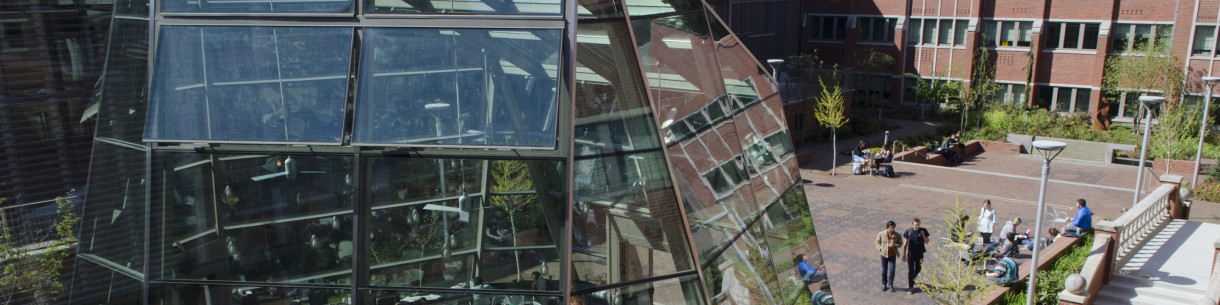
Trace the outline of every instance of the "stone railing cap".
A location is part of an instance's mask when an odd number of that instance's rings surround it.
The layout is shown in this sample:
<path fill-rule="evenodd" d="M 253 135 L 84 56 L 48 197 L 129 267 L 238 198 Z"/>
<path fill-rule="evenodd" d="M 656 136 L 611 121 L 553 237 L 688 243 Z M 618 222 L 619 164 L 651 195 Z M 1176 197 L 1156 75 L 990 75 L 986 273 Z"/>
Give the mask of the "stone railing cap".
<path fill-rule="evenodd" d="M 1084 304 L 1084 302 L 1087 297 L 1087 292 L 1083 295 L 1073 294 L 1065 290 L 1058 293 L 1058 297 L 1060 301 L 1065 301 L 1074 303 L 1079 304 Z"/>
<path fill-rule="evenodd" d="M 1122 226 L 1112 221 L 1105 220 L 1101 220 L 1094 223 L 1094 228 L 1098 230 L 1114 233 L 1119 232 Z M 1220 239 L 1216 242 L 1220 243 Z"/>
<path fill-rule="evenodd" d="M 1184 178 L 1179 175 L 1166 174 L 1159 176 L 1159 180 L 1162 182 L 1181 184 Z"/>

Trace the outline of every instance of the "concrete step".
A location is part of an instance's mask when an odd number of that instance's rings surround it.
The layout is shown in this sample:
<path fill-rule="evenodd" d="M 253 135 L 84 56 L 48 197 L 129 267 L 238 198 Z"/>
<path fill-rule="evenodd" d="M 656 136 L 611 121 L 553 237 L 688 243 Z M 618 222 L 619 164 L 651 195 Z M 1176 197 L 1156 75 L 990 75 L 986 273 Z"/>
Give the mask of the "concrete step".
<path fill-rule="evenodd" d="M 1171 291 L 1176 294 L 1187 294 L 1191 295 L 1202 296 L 1205 292 L 1204 290 L 1173 284 L 1165 281 L 1161 281 L 1155 278 L 1149 278 L 1138 276 L 1115 274 L 1106 286 L 1118 288 L 1135 290 L 1149 288 L 1161 289 Z"/>
<path fill-rule="evenodd" d="M 1137 299 L 1132 299 L 1112 294 L 1108 294 L 1103 290 L 1093 304 L 1100 305 L 1179 305 L 1195 305 L 1195 303 L 1177 303 L 1172 301 Z"/>
<path fill-rule="evenodd" d="M 1119 304 L 1194 304 L 1198 296 L 1187 296 L 1170 290 L 1157 288 L 1143 288 L 1136 290 L 1108 287 L 1103 289 L 1099 292 L 1099 296 L 1111 297 L 1120 300 L 1126 300 L 1127 303 L 1115 303 Z"/>

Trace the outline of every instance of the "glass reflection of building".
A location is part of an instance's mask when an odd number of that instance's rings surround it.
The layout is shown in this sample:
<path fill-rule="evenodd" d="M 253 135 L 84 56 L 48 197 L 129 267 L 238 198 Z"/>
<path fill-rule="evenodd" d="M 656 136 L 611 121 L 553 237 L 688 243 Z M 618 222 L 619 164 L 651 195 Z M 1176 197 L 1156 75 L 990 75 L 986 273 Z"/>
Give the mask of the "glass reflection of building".
<path fill-rule="evenodd" d="M 763 69 L 702 2 L 627 1 L 287 0 L 127 0 L 116 3 L 100 111 L 98 128 L 71 302 L 81 304 L 627 304 L 794 304 L 804 288 L 791 257 L 802 254 L 816 267 L 820 254 L 774 84 Z"/>

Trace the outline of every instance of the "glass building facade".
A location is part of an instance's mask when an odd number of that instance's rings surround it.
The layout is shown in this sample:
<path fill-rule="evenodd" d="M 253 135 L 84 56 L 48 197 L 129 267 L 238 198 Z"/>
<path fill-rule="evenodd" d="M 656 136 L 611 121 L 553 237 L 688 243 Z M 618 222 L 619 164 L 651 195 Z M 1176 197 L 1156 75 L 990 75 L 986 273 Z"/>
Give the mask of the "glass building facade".
<path fill-rule="evenodd" d="M 793 258 L 802 254 L 811 265 L 819 265 L 821 256 L 774 80 L 704 3 L 695 1 L 305 0 L 120 0 L 115 2 L 91 165 L 70 302 L 78 304 L 803 304 L 810 300 Z"/>

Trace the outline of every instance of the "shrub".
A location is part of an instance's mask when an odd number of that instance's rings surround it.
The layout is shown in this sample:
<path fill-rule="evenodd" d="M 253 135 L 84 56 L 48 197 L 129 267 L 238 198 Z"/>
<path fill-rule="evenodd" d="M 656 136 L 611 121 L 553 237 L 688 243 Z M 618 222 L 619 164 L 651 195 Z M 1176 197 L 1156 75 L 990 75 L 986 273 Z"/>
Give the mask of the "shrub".
<path fill-rule="evenodd" d="M 1051 305 L 1058 304 L 1058 293 L 1064 289 L 1063 283 L 1068 275 L 1080 272 L 1090 252 L 1093 242 L 1093 234 L 1085 234 L 1078 243 L 1057 259 L 1052 268 L 1038 272 L 1035 304 Z M 1023 280 L 1012 285 L 1010 290 L 1000 297 L 1003 304 L 1018 305 L 1026 303 L 1027 281 Z"/>

